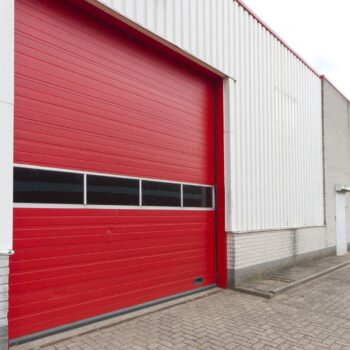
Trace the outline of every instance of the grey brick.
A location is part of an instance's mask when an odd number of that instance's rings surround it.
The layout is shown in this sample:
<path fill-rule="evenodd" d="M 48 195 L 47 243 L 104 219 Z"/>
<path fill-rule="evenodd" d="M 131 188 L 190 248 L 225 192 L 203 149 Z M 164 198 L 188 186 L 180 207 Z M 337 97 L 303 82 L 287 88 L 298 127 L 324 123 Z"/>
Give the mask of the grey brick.
<path fill-rule="evenodd" d="M 5 257 L 1 256 L 0 259 L 0 269 L 5 268 L 7 268 L 9 266 L 9 262 L 8 257 Z"/>
<path fill-rule="evenodd" d="M 9 268 L 7 267 L 0 267 L 0 277 L 3 276 L 4 276 L 8 277 L 9 273 Z"/>
<path fill-rule="evenodd" d="M 7 333 L 8 327 L 7 329 L 8 322 L 7 318 L 8 306 L 8 275 L 9 271 L 8 264 L 9 257 L 0 257 L 0 350 L 6 349 L 7 350 L 8 346 Z"/>
<path fill-rule="evenodd" d="M 5 336 L 7 339 L 8 331 L 8 327 L 6 326 L 1 326 L 0 329 L 0 339 L 3 339 Z"/>
<path fill-rule="evenodd" d="M 8 293 L 6 292 L 0 292 L 0 302 L 8 301 Z"/>
<path fill-rule="evenodd" d="M 9 287 L 8 284 L 1 284 L 1 277 L 0 280 L 0 293 L 4 293 L 4 294 L 6 293 L 7 295 Z"/>
<path fill-rule="evenodd" d="M 8 350 L 8 342 L 7 338 L 1 338 L 0 341 L 0 350 Z"/>

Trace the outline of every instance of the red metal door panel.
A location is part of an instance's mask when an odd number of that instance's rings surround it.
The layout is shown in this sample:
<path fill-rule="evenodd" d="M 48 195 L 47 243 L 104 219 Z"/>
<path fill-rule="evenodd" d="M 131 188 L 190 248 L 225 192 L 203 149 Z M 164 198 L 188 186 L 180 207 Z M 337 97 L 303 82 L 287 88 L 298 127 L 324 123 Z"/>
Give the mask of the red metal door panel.
<path fill-rule="evenodd" d="M 16 4 L 15 51 L 15 162 L 83 170 L 210 184 L 214 184 L 214 106 L 213 81 L 179 64 L 130 38 L 125 34 L 101 23 L 64 2 L 17 0 Z"/>
<path fill-rule="evenodd" d="M 214 224 L 215 211 L 98 210 L 80 209 L 15 209 L 14 248 L 16 252 L 11 261 L 10 292 L 10 339 L 46 329 L 159 298 L 197 288 L 194 284 L 194 278 L 202 276 L 204 281 L 199 287 L 216 284 Z M 150 222 L 155 229 L 151 229 Z"/>
<path fill-rule="evenodd" d="M 16 0 L 15 53 L 15 163 L 77 170 L 214 185 L 214 103 L 214 82 L 206 76 L 194 71 L 122 32 L 81 11 L 67 2 L 46 0 Z M 153 210 L 43 209 L 15 208 L 14 213 L 14 247 L 16 254 L 11 258 L 10 269 L 9 332 L 12 339 L 69 323 L 216 283 L 215 211 Z M 203 283 L 197 286 L 193 283 L 195 277 L 203 277 Z"/>

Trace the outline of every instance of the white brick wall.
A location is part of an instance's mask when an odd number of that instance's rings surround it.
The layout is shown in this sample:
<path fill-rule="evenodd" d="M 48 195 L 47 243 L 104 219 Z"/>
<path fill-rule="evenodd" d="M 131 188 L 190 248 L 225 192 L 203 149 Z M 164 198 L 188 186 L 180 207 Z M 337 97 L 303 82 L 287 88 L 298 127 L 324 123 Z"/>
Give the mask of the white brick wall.
<path fill-rule="evenodd" d="M 228 269 L 240 269 L 273 261 L 319 250 L 329 247 L 326 229 L 325 227 L 316 227 L 314 228 L 305 228 L 293 230 L 283 230 L 269 231 L 250 233 L 228 233 Z"/>
<path fill-rule="evenodd" d="M 325 201 L 326 227 L 303 228 L 292 230 L 283 230 L 242 233 L 228 233 L 227 237 L 228 245 L 228 270 L 238 270 L 261 265 L 267 263 L 308 253 L 320 251 L 327 248 L 335 247 L 336 243 L 335 218 L 335 184 L 350 185 L 350 104 L 331 84 L 324 80 L 323 87 L 324 99 L 323 103 L 324 115 L 324 137 L 325 195 Z M 350 194 L 347 194 L 347 220 L 348 240 L 350 243 Z"/>
<path fill-rule="evenodd" d="M 7 349 L 7 327 L 8 323 L 7 319 L 8 305 L 8 282 L 9 268 L 8 257 L 4 257 L 0 256 L 0 350 L 3 350 Z"/>

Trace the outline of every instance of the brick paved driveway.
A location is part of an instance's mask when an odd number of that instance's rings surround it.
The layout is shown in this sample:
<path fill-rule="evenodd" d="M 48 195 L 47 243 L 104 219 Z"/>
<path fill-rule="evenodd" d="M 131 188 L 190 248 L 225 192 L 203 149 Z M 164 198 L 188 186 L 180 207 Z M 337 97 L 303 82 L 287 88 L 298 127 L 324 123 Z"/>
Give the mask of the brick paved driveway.
<path fill-rule="evenodd" d="M 41 348 L 45 350 L 100 350 L 125 349 L 129 350 L 164 349 L 265 349 L 350 349 L 350 266 L 332 273 L 320 279 L 289 292 L 272 300 L 267 300 L 230 291 L 222 291 L 209 296 L 153 313 L 116 325 Z"/>

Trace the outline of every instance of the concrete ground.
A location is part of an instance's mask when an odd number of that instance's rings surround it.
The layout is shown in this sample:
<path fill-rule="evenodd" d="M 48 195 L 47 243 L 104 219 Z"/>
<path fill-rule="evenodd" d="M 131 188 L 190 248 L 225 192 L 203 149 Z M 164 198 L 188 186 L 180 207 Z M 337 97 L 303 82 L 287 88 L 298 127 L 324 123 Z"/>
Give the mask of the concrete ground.
<path fill-rule="evenodd" d="M 267 273 L 264 275 L 242 283 L 237 286 L 236 290 L 247 293 L 271 298 L 299 285 L 321 276 L 342 267 L 350 264 L 350 254 L 346 254 L 341 256 L 329 256 L 309 261 L 300 262 L 294 265 L 279 270 L 272 273 Z"/>
<path fill-rule="evenodd" d="M 68 339 L 51 343 L 51 345 L 41 346 L 36 349 L 49 350 L 102 350 L 123 349 L 127 350 L 160 349 L 164 350 L 173 349 L 236 349 L 291 349 L 316 350 L 323 349 L 331 350 L 350 349 L 350 265 L 269 300 L 228 290 L 215 290 L 206 296 L 199 298 L 129 320 L 90 331 L 85 334 L 75 336 L 74 334 Z M 31 349 L 29 343 L 11 349 Z"/>

